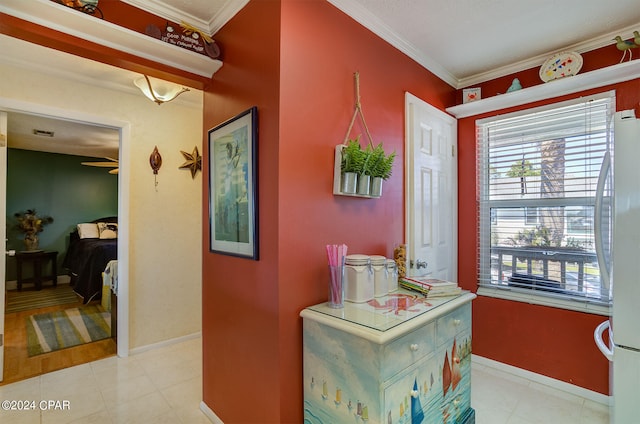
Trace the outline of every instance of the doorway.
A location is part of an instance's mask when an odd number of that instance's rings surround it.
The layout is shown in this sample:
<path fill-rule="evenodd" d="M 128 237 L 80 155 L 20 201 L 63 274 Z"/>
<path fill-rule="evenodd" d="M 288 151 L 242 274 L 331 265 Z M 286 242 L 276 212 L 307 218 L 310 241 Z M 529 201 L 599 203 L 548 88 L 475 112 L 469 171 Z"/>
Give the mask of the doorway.
<path fill-rule="evenodd" d="M 127 145 L 129 137 L 129 124 L 98 116 L 89 116 L 83 113 L 75 112 L 63 112 L 35 104 L 27 104 L 13 100 L 0 98 L 0 111 L 30 115 L 43 116 L 50 119 L 72 121 L 88 125 L 93 125 L 103 128 L 109 128 L 118 134 L 118 143 L 120 166 L 117 193 L 118 203 L 117 212 L 120 230 L 118 234 L 117 244 L 118 248 L 118 305 L 119 315 L 117 323 L 117 332 L 118 336 L 117 355 L 122 356 L 128 356 L 128 283 L 127 278 L 128 260 L 128 185 L 122 181 L 127 181 L 128 175 L 128 154 L 123 147 Z M 75 357 L 86 363 L 96 359 L 101 355 L 106 356 L 109 351 L 103 345 L 93 352 L 76 354 Z M 6 211 L 6 198 L 2 198 L 3 214 L 13 215 L 13 211 Z M 5 275 L 0 275 L 0 290 L 5 291 Z M 76 364 L 63 360 L 57 362 L 64 365 L 59 368 L 64 368 Z M 5 318 L 4 303 L 0 307 L 0 317 Z M 13 329 L 7 325 L 5 331 L 6 335 Z M 54 369 L 40 369 L 41 373 L 52 371 Z M 5 374 L 5 382 L 11 381 L 9 376 Z M 24 316 L 18 319 L 23 324 Z M 8 140 L 9 147 L 12 140 Z"/>

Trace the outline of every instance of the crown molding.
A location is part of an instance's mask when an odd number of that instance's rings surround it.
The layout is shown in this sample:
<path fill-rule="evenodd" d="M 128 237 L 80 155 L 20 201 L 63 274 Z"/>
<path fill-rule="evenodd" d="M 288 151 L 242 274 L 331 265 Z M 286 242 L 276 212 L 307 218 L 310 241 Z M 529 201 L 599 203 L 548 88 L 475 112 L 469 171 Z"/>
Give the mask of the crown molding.
<path fill-rule="evenodd" d="M 169 21 L 179 23 L 183 21 L 192 25 L 207 34 L 208 34 L 209 23 L 200 18 L 187 13 L 176 8 L 164 2 L 153 0 L 120 0 L 123 2 Z"/>
<path fill-rule="evenodd" d="M 396 33 L 385 24 L 378 18 L 357 2 L 350 0 L 327 0 L 334 6 L 374 33 L 409 57 L 447 83 L 456 89 L 458 83 L 458 79 L 430 57 L 420 51 L 414 46 Z"/>
<path fill-rule="evenodd" d="M 462 78 L 457 78 L 436 61 L 419 50 L 413 45 L 401 37 L 359 3 L 351 0 L 327 0 L 333 5 L 362 25 L 405 54 L 422 66 L 456 89 L 460 89 L 539 66 L 552 55 L 564 51 L 574 51 L 582 53 L 613 44 L 613 38 L 618 35 L 627 33 L 631 34 L 637 29 L 637 25 L 626 27 L 595 38 L 571 45 L 555 51 L 541 54 L 537 56 L 489 71 Z"/>
<path fill-rule="evenodd" d="M 233 0 L 231 1 L 225 1 L 223 6 L 212 18 L 208 23 L 210 32 L 210 34 L 214 34 L 218 32 L 222 27 L 242 9 L 248 4 L 250 0 Z"/>
<path fill-rule="evenodd" d="M 209 78 L 222 66 L 222 62 L 171 44 L 163 42 L 154 38 L 74 10 L 68 7 L 46 0 L 3 0 L 0 4 L 0 12 L 83 39 L 87 40 L 100 45 L 121 51 L 197 75 Z"/>
<path fill-rule="evenodd" d="M 633 60 L 573 76 L 567 77 L 515 91 L 447 108 L 446 111 L 458 119 L 487 113 L 551 98 L 571 94 L 578 92 L 640 78 L 640 60 Z"/>
<path fill-rule="evenodd" d="M 633 34 L 633 30 L 637 30 L 638 25 L 633 25 L 603 35 L 568 46 L 558 50 L 538 55 L 537 56 L 486 72 L 477 74 L 466 78 L 461 78 L 458 82 L 457 88 L 459 89 L 468 87 L 501 77 L 533 68 L 540 67 L 550 57 L 557 53 L 568 51 L 576 52 L 580 54 L 600 48 L 608 46 L 613 46 L 614 37 L 621 34 Z M 630 37 L 622 37 L 624 39 Z"/>
<path fill-rule="evenodd" d="M 170 21 L 179 23 L 183 21 L 186 22 L 202 31 L 208 35 L 209 23 L 188 13 L 179 10 L 165 2 L 161 2 L 156 0 L 120 0 L 123 2 Z"/>
<path fill-rule="evenodd" d="M 201 30 L 206 34 L 213 35 L 239 11 L 247 5 L 250 0 L 227 0 L 222 3 L 222 6 L 211 19 L 207 20 L 194 16 L 167 4 L 167 1 L 155 0 L 120 0 L 140 9 L 144 10 L 169 21 L 179 23 L 183 21 L 190 24 Z"/>

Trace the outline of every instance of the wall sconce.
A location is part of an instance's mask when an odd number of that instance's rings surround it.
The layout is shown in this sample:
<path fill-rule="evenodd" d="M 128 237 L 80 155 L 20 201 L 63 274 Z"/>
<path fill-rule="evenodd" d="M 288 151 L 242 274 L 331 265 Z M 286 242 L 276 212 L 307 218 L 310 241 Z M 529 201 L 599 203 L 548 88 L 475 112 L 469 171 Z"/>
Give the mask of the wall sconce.
<path fill-rule="evenodd" d="M 158 181 L 157 183 L 157 178 L 158 172 L 162 164 L 162 158 L 158 150 L 157 146 L 155 146 L 154 149 L 151 154 L 149 160 L 150 165 L 153 171 L 154 177 L 154 181 L 157 192 Z"/>
<path fill-rule="evenodd" d="M 152 87 L 151 82 L 148 76 L 144 75 L 143 78 L 139 78 L 134 81 L 134 83 L 142 92 L 145 96 L 159 105 L 173 100 L 181 94 L 189 90 L 189 89 L 169 82 L 157 79 L 154 79 L 155 88 Z"/>

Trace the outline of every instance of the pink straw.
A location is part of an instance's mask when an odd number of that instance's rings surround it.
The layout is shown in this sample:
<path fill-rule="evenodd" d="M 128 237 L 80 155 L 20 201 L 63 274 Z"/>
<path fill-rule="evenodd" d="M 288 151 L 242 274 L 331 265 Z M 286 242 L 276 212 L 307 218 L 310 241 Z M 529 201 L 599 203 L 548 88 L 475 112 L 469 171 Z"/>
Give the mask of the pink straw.
<path fill-rule="evenodd" d="M 328 262 L 330 266 L 337 266 L 343 263 L 343 260 L 347 253 L 347 247 L 345 244 L 337 245 L 326 245 L 326 250 L 327 254 Z"/>

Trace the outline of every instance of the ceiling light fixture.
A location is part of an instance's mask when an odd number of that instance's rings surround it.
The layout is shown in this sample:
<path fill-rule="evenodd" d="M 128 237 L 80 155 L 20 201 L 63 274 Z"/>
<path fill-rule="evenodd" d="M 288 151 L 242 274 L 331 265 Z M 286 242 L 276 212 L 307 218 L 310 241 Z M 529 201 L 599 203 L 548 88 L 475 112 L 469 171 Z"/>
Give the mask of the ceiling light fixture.
<path fill-rule="evenodd" d="M 152 87 L 150 79 L 148 76 L 144 75 L 144 77 L 136 79 L 134 83 L 143 93 L 145 96 L 159 105 L 173 100 L 181 94 L 189 90 L 188 88 L 182 87 L 162 80 L 154 79 L 155 88 Z"/>

